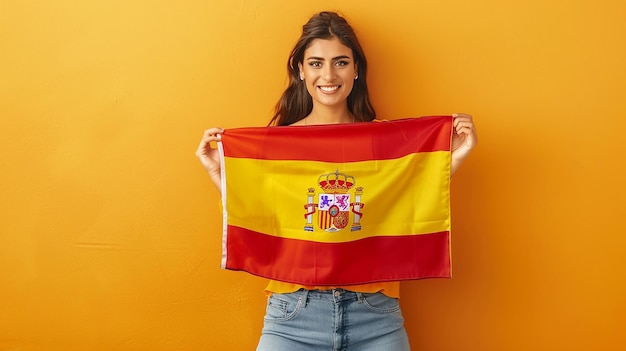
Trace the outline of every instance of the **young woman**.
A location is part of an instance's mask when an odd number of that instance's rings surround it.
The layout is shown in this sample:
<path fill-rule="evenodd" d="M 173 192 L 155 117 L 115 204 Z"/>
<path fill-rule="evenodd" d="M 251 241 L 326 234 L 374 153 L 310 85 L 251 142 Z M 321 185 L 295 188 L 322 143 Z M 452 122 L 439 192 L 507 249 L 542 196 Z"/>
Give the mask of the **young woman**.
<path fill-rule="evenodd" d="M 409 344 L 399 303 L 399 282 L 386 282 L 336 287 L 322 286 L 306 286 L 271 280 L 266 289 L 268 301 L 263 331 L 257 350 L 263 351 L 298 350 L 371 350 L 400 351 L 409 350 Z M 291 53 L 288 63 L 289 84 L 277 104 L 275 114 L 269 124 L 283 126 L 301 126 L 375 121 L 376 114 L 369 98 L 366 79 L 367 60 L 352 28 L 345 19 L 333 12 L 323 12 L 314 16 L 304 25 L 302 34 Z M 454 114 L 453 127 L 451 173 L 452 175 L 478 142 L 471 115 Z M 221 190 L 220 165 L 218 151 L 209 144 L 219 140 L 223 129 L 212 128 L 205 131 L 196 154 L 214 184 Z"/>

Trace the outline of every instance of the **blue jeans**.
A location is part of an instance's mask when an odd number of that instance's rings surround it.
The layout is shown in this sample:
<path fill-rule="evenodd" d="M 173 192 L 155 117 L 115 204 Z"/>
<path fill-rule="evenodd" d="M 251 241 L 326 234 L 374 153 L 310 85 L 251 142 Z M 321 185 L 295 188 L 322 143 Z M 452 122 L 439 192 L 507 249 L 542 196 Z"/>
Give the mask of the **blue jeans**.
<path fill-rule="evenodd" d="M 338 289 L 326 291 L 300 289 L 296 292 L 287 294 L 273 294 L 268 300 L 264 325 L 257 351 L 300 351 L 313 350 L 336 351 L 406 351 L 410 350 L 398 299 L 392 298 L 380 293 L 359 293 Z"/>

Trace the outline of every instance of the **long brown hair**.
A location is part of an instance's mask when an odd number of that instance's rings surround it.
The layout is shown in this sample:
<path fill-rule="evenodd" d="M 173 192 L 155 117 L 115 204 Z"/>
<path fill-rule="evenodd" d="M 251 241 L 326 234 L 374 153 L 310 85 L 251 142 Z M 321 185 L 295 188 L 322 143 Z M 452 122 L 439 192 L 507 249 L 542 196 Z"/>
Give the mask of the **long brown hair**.
<path fill-rule="evenodd" d="M 344 18 L 334 12 L 322 12 L 315 15 L 303 26 L 302 35 L 296 43 L 289 57 L 287 67 L 289 78 L 289 83 L 275 107 L 275 113 L 269 124 L 281 126 L 292 124 L 302 119 L 312 112 L 313 102 L 306 88 L 306 84 L 300 80 L 299 63 L 303 63 L 305 51 L 314 39 L 330 39 L 334 37 L 338 38 L 342 44 L 352 49 L 357 70 L 358 78 L 354 83 L 353 89 L 347 99 L 348 109 L 354 116 L 357 122 L 371 121 L 375 118 L 376 114 L 370 100 L 366 81 L 367 63 L 365 55 L 353 29 Z"/>

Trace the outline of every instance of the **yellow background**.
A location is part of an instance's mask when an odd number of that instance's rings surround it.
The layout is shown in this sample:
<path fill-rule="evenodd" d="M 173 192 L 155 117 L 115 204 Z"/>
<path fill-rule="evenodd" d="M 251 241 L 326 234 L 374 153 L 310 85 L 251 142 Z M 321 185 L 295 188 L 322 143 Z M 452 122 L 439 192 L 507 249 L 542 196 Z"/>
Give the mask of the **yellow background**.
<path fill-rule="evenodd" d="M 213 126 L 233 127 L 266 124 L 285 82 L 285 61 L 302 25 L 312 13 L 325 9 L 341 10 L 357 29 L 371 64 L 369 83 L 379 118 L 391 118 L 463 112 L 474 114 L 481 138 L 478 147 L 452 181 L 453 245 L 453 279 L 409 282 L 402 285 L 402 302 L 411 343 L 415 350 L 626 350 L 626 248 L 625 163 L 621 148 L 626 130 L 626 2 L 613 0 L 421 1 L 292 1 L 2 0 L 0 8 L 0 350 L 252 350 L 258 339 L 264 312 L 263 279 L 220 270 L 221 228 L 218 194 L 193 155 L 203 129 Z"/>

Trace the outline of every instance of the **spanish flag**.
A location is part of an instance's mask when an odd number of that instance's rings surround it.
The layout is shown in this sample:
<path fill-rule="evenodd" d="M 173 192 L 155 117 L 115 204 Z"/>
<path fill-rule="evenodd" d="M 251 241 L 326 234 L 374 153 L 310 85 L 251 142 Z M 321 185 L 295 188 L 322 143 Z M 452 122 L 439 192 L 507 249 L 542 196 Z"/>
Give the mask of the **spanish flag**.
<path fill-rule="evenodd" d="M 306 285 L 344 285 L 450 276 L 450 178 L 452 117 L 436 116 L 387 121 L 331 125 L 264 127 L 229 129 L 224 132 L 218 144 L 222 165 L 223 243 L 222 268 L 243 271 L 275 280 Z"/>

